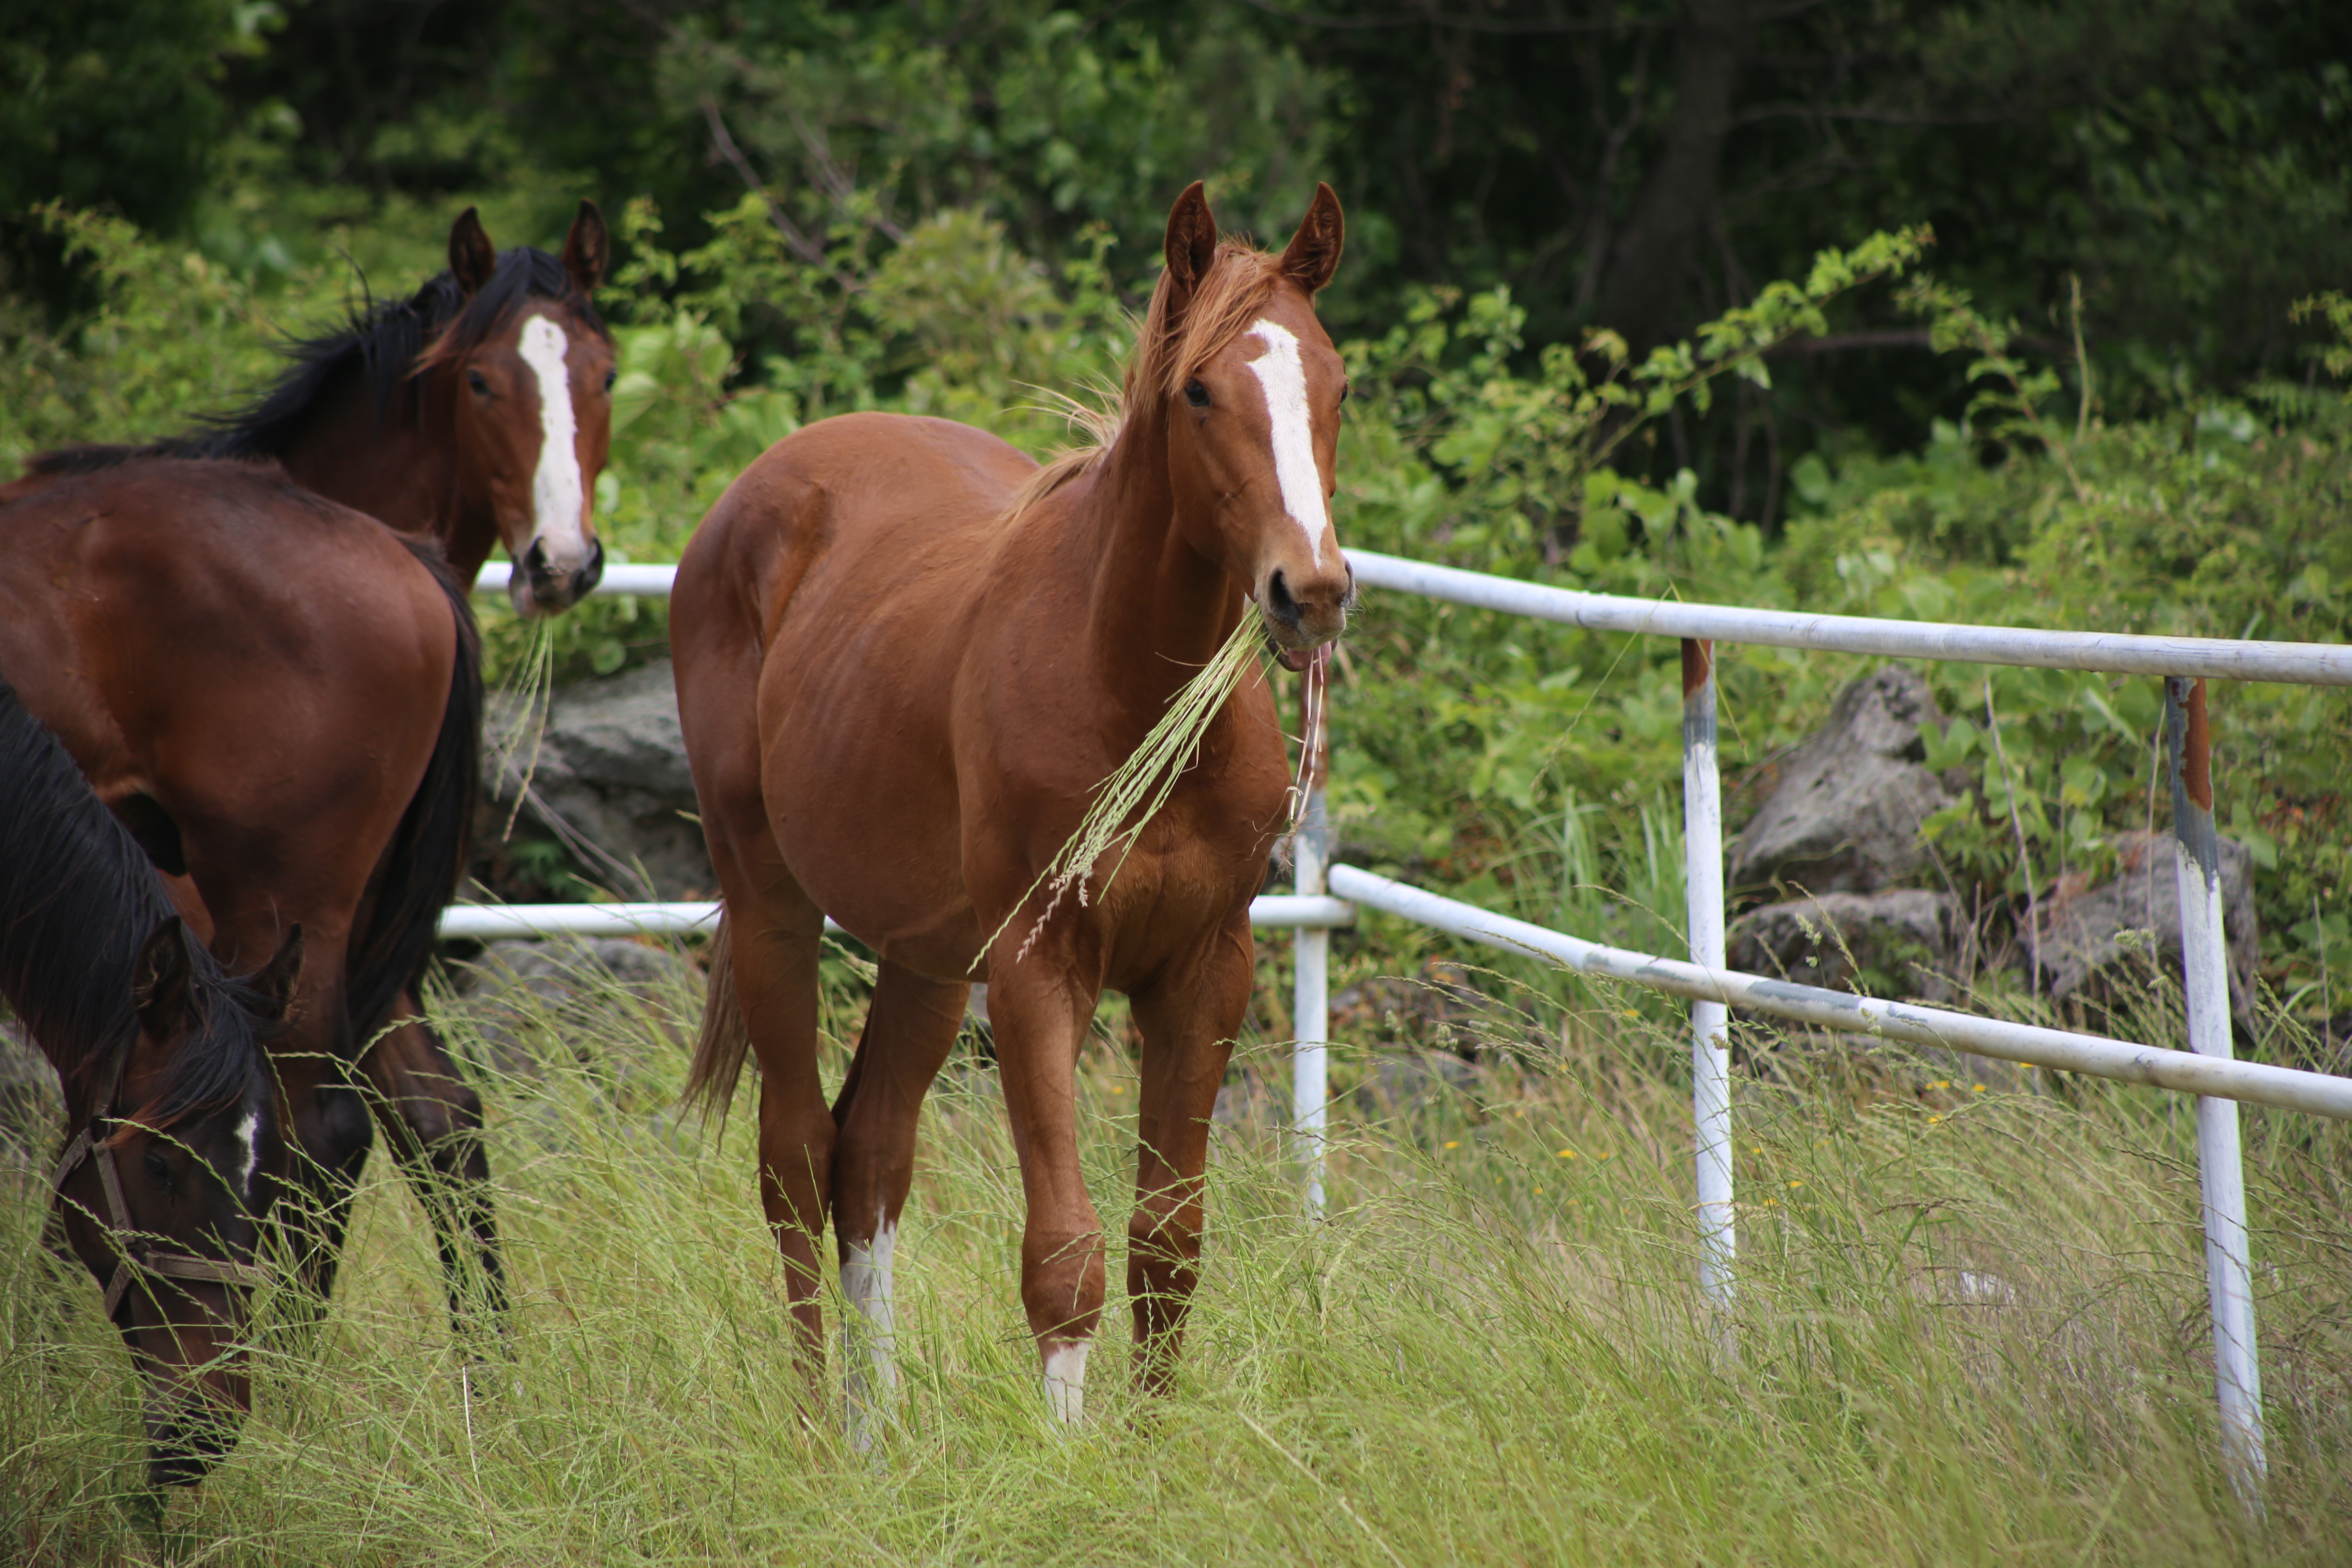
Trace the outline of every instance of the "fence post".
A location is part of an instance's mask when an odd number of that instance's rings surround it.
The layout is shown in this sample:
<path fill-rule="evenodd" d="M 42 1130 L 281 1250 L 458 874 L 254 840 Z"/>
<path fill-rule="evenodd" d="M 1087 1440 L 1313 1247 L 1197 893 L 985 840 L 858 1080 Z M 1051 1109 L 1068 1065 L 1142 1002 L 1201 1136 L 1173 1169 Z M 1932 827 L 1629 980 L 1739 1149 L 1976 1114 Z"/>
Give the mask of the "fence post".
<path fill-rule="evenodd" d="M 1721 794 L 1717 763 L 1717 697 L 1712 642 L 1687 638 L 1681 641 L 1684 710 L 1683 720 L 1687 935 L 1691 963 L 1717 972 L 1726 968 Z M 1701 1244 L 1701 1283 L 1705 1297 L 1720 1310 L 1731 1304 L 1736 1248 L 1727 1008 L 1720 1003 L 1695 1000 L 1691 1005 L 1697 1212 Z"/>
<path fill-rule="evenodd" d="M 1325 1213 L 1325 1138 L 1328 1107 L 1328 969 L 1329 931 L 1322 927 L 1299 927 L 1295 932 L 1293 1123 L 1305 1174 L 1305 1210 L 1307 1219 L 1319 1220 Z M 1329 760 L 1322 649 L 1318 661 L 1302 678 L 1301 784 L 1307 794 L 1294 837 L 1295 891 L 1302 896 L 1326 893 L 1329 845 L 1325 782 Z"/>
<path fill-rule="evenodd" d="M 2251 1278 L 2239 1110 L 2235 1100 L 2200 1096 L 2196 1107 L 2210 1305 L 2213 1327 L 2223 1457 L 2239 1493 L 2250 1507 L 2259 1507 L 2259 1489 L 2266 1467 Z M 2174 677 L 2165 680 L 2165 700 L 2189 1047 L 2195 1053 L 2226 1058 L 2232 1055 L 2229 975 L 2210 768 L 2210 737 L 2205 680 Z"/>

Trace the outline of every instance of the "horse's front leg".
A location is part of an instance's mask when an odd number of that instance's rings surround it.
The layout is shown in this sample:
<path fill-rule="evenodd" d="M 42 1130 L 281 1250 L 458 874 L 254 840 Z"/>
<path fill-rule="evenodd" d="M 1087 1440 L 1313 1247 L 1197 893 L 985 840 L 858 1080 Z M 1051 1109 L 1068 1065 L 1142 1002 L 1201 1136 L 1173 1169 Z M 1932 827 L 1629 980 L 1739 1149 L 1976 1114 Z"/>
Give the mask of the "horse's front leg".
<path fill-rule="evenodd" d="M 1132 1303 L 1139 1382 L 1151 1393 L 1166 1392 L 1198 1274 L 1203 1228 L 1203 1191 L 1209 1130 L 1217 1093 L 1248 1005 L 1254 962 L 1253 942 L 1245 921 L 1215 934 L 1195 963 L 1173 966 L 1130 999 L 1143 1041 L 1139 1134 L 1138 1199 L 1129 1227 L 1128 1290 Z"/>
<path fill-rule="evenodd" d="M 1086 1364 L 1105 1301 L 1106 1244 L 1099 1217 L 1086 1192 L 1077 1145 L 1075 1072 L 1077 1052 L 1099 992 L 1050 955 L 1036 952 L 1016 963 L 1012 943 L 1001 943 L 990 973 L 989 1008 L 1003 1090 L 1022 1175 L 1026 1211 L 1022 1247 L 1022 1294 L 1027 1320 L 1038 1348 L 1047 1405 L 1060 1420 L 1074 1423 L 1083 1418 Z"/>

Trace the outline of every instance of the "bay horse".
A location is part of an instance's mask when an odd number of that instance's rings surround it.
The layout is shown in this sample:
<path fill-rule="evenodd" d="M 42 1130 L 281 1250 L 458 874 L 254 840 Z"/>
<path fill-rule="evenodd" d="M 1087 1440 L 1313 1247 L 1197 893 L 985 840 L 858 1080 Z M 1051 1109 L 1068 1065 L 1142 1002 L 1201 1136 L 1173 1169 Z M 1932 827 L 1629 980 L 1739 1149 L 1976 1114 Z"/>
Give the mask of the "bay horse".
<path fill-rule="evenodd" d="M 910 1184 L 919 1105 L 954 1040 L 971 980 L 982 977 L 1025 1200 L 1020 1288 L 1050 1410 L 1067 1422 L 1083 1417 L 1086 1364 L 1105 1300 L 1106 1243 L 1078 1164 L 1074 1065 L 1103 989 L 1125 991 L 1142 1035 L 1140 1144 L 1126 1269 L 1140 1384 L 1165 1388 L 1198 1272 L 1208 1119 L 1253 988 L 1250 908 L 1286 814 L 1286 744 L 1263 677 L 1244 678 L 1110 885 L 1050 912 L 1038 880 L 1110 773 L 1247 616 L 1293 668 L 1342 631 L 1354 586 L 1328 515 L 1345 371 L 1312 306 L 1341 255 L 1343 215 L 1328 184 L 1279 258 L 1220 237 L 1198 183 L 1176 201 L 1165 229 L 1165 267 L 1125 374 L 1116 426 L 1099 445 L 1042 468 L 992 435 L 940 419 L 860 413 L 815 423 L 774 446 L 739 478 L 699 526 L 677 570 L 670 623 L 681 719 L 725 913 L 688 1094 L 723 1108 L 749 1050 L 760 1060 L 758 1169 L 762 1207 L 781 1249 L 802 1359 L 814 1376 L 824 1359 L 816 1247 L 831 1215 L 845 1297 L 863 1321 L 845 1343 L 851 1439 L 864 1447 L 891 1391 L 893 1243 Z M 817 1075 L 817 950 L 827 914 L 877 953 L 877 987 L 838 1100 L 827 1109 Z"/>
<path fill-rule="evenodd" d="M 406 533 L 435 538 L 458 577 L 471 584 L 494 549 L 503 543 L 516 565 L 509 595 L 522 616 L 568 609 L 601 580 L 604 552 L 593 523 L 593 489 L 610 453 L 610 392 L 617 374 L 612 340 L 591 300 L 608 266 L 609 234 L 594 203 L 582 201 L 560 258 L 530 247 L 496 252 L 473 206 L 453 222 L 447 268 L 404 299 L 371 303 L 338 328 L 287 345 L 290 368 L 252 405 L 181 437 L 141 446 L 71 446 L 34 459 L 36 474 L 100 466 L 133 456 L 274 461 L 299 485 Z"/>
<path fill-rule="evenodd" d="M 300 1275 L 322 1301 L 373 1127 L 353 1064 L 415 984 L 464 867 L 477 783 L 481 699 L 478 644 L 464 586 L 440 563 L 438 551 L 305 490 L 273 465 L 135 457 L 79 472 L 52 470 L 0 489 L 0 672 L 64 745 L 95 792 L 163 873 L 198 938 L 232 971 L 259 966 L 299 924 L 306 950 L 285 1026 L 270 1040 L 285 1156 L 264 1163 L 259 1208 L 299 1247 Z M 424 1192 L 448 1257 L 468 1225 L 487 1245 L 489 1217 L 445 1186 Z"/>
<path fill-rule="evenodd" d="M 51 1245 L 79 1259 L 104 1289 L 104 1310 L 131 1349 L 144 1376 L 151 1485 L 194 1482 L 226 1447 L 234 1419 L 249 1406 L 249 1378 L 240 1338 L 252 1284 L 256 1173 L 276 1150 L 278 1123 L 262 1042 L 281 1024 L 303 949 L 298 927 L 257 973 L 236 981 L 192 942 L 145 853 L 99 800 L 60 743 L 0 680 L 0 992 L 60 1077 L 71 1135 L 52 1182 Z"/>
<path fill-rule="evenodd" d="M 559 258 L 531 247 L 497 252 L 472 206 L 452 224 L 447 268 L 406 298 L 370 305 L 337 329 L 289 345 L 290 369 L 254 404 L 191 434 L 142 447 L 69 447 L 34 459 L 35 477 L 88 472 L 141 457 L 270 462 L 304 488 L 415 537 L 436 540 L 457 580 L 469 585 L 500 543 L 517 563 L 508 594 L 519 616 L 562 612 L 595 587 L 604 559 L 593 522 L 593 489 L 609 453 L 614 343 L 591 299 L 608 266 L 608 231 L 594 203 L 582 201 Z M 360 1065 L 387 1136 L 433 1214 L 457 1310 L 461 1255 L 477 1253 L 494 1310 L 504 1302 L 486 1162 L 480 1149 L 481 1100 L 422 1021 L 399 1026 L 367 1050 Z M 413 994 L 396 994 L 397 1016 L 418 1013 Z M 383 1018 L 371 1011 L 362 1043 Z"/>

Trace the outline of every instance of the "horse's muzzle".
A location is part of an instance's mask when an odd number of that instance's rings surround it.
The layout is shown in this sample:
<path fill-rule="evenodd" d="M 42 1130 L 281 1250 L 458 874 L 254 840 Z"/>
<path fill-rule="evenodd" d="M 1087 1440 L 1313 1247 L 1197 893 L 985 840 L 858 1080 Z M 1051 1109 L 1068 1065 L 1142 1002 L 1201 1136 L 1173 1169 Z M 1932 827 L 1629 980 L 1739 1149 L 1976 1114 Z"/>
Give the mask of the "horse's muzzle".
<path fill-rule="evenodd" d="M 525 552 L 519 578 L 528 584 L 530 605 L 518 602 L 516 607 L 520 614 L 556 613 L 569 608 L 589 595 L 601 580 L 605 559 L 604 546 L 600 539 L 593 541 L 586 563 L 569 574 L 551 567 L 542 544 L 535 539 Z"/>
<path fill-rule="evenodd" d="M 1352 569 L 1346 569 L 1345 578 L 1327 576 L 1294 586 L 1279 567 L 1269 574 L 1260 601 L 1263 623 L 1269 647 L 1284 668 L 1296 671 L 1305 668 L 1313 650 L 1340 637 L 1356 595 Z"/>
<path fill-rule="evenodd" d="M 233 1447 L 246 1413 L 197 1392 L 149 1401 L 144 1423 L 148 1440 L 148 1483 L 154 1489 L 191 1486 L 202 1481 Z"/>

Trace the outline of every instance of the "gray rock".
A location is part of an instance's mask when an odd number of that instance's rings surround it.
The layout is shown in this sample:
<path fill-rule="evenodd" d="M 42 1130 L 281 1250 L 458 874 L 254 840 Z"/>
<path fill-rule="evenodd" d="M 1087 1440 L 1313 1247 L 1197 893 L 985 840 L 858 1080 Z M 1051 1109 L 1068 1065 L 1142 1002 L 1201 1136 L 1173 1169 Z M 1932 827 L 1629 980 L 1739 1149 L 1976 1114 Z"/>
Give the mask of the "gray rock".
<path fill-rule="evenodd" d="M 2128 832 L 2116 838 L 2121 868 L 2116 879 L 2094 887 L 2061 887 L 2042 902 L 2035 944 L 2044 993 L 2057 1001 L 2076 998 L 2104 1006 L 2116 1000 L 2117 985 L 2149 980 L 2159 964 L 2170 977 L 2180 973 L 2181 930 L 2176 847 L 2168 833 Z M 2250 1022 L 2259 941 L 2249 854 L 2242 845 L 2226 837 L 2220 840 L 2224 931 L 2230 964 L 2232 1009 L 2242 1022 Z"/>
<path fill-rule="evenodd" d="M 674 951 L 629 940 L 567 938 L 544 942 L 511 941 L 494 943 L 463 970 L 459 996 L 480 1035 L 490 1068 L 506 1076 L 539 1077 L 552 1061 L 568 1060 L 628 1078 L 649 1047 L 663 1037 L 687 1047 L 698 1020 L 702 975 L 693 963 Z"/>
<path fill-rule="evenodd" d="M 1946 723 L 1922 678 L 1906 667 L 1887 666 L 1851 684 L 1840 695 L 1825 727 L 1803 742 L 1781 767 L 1777 786 L 1741 835 L 1729 879 L 1736 887 L 1781 883 L 1814 894 L 1874 891 L 1910 879 L 1927 864 L 1917 828 L 1924 818 L 1953 799 L 1943 782 L 1925 766 L 1921 726 L 1933 725 L 1939 736 Z"/>
<path fill-rule="evenodd" d="M 1741 916 L 1731 930 L 1727 956 L 1732 968 L 1822 987 L 1940 1003 L 1950 1000 L 1958 909 L 1950 894 L 1922 889 L 1895 889 L 1874 894 L 1836 892 L 1763 906 Z"/>
<path fill-rule="evenodd" d="M 698 826 L 690 816 L 698 809 L 676 705 L 671 662 L 664 658 L 612 678 L 576 684 L 555 692 L 534 745 L 529 706 L 509 693 L 494 701 L 485 738 L 482 789 L 496 816 L 476 837 L 486 845 L 505 830 L 519 794 L 528 792 L 520 816 L 555 836 L 601 884 L 625 895 L 671 899 L 709 896 L 716 885 Z"/>

